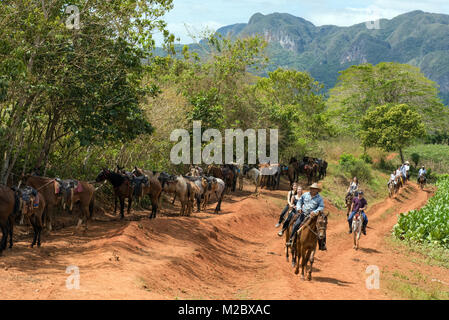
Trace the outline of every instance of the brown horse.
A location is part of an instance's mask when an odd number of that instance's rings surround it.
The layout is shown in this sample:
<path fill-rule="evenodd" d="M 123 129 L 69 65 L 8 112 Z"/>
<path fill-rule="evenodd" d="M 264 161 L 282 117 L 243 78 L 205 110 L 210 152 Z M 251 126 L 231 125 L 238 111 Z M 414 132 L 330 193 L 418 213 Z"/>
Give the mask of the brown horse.
<path fill-rule="evenodd" d="M 151 219 L 155 218 L 160 205 L 160 200 L 162 192 L 162 187 L 161 183 L 155 175 L 152 177 L 148 177 L 148 182 L 142 186 L 142 192 L 143 196 L 149 195 L 151 202 L 152 208 L 152 212 L 149 217 Z M 132 173 L 138 177 L 142 176 L 146 176 L 143 170 L 136 167 Z"/>
<path fill-rule="evenodd" d="M 92 217 L 94 208 L 95 196 L 95 189 L 92 185 L 87 182 L 79 181 L 76 183 L 78 184 L 76 188 L 67 184 L 67 182 L 63 181 L 63 189 L 65 194 L 63 198 L 64 204 L 64 208 L 68 206 L 70 213 L 73 209 L 73 204 L 79 203 L 81 213 L 77 225 L 77 229 L 81 226 L 84 221 L 86 231 L 88 228 L 88 220 Z"/>
<path fill-rule="evenodd" d="M 19 211 L 19 204 L 18 199 L 14 191 L 10 188 L 6 186 L 0 185 L 0 228 L 2 232 L 2 238 L 0 242 L 0 256 L 2 255 L 2 251 L 6 249 L 8 236 L 9 234 L 10 240 L 10 248 L 12 247 L 13 241 L 12 242 L 13 234 L 13 228 L 14 218 L 15 214 Z"/>
<path fill-rule="evenodd" d="M 352 204 L 354 198 L 354 194 L 350 192 L 350 193 L 346 195 L 345 200 L 345 204 L 347 208 L 347 216 L 348 218 L 351 210 Z"/>
<path fill-rule="evenodd" d="M 57 206 L 61 198 L 59 191 L 59 183 L 54 179 L 43 177 L 31 175 L 26 178 L 26 185 L 33 188 L 42 194 L 46 204 L 45 210 L 46 226 L 49 231 L 52 231 L 52 226 L 54 219 L 54 213 Z"/>
<path fill-rule="evenodd" d="M 309 218 L 304 224 L 301 230 L 296 242 L 297 248 L 298 262 L 296 265 L 295 275 L 299 273 L 299 264 L 301 263 L 302 272 L 301 273 L 301 277 L 304 281 L 304 272 L 308 262 L 310 262 L 310 266 L 308 269 L 308 275 L 307 279 L 312 281 L 312 269 L 314 260 L 314 256 L 317 248 L 318 240 L 322 240 L 325 238 L 325 234 L 327 226 L 327 218 L 328 214 L 324 214 L 322 211 L 317 214 L 311 214 Z"/>
<path fill-rule="evenodd" d="M 421 175 L 418 180 L 420 187 L 421 190 L 423 190 L 426 183 L 426 179 L 425 175 Z"/>
<path fill-rule="evenodd" d="M 208 166 L 207 169 L 206 175 L 208 176 L 212 176 L 216 178 L 224 179 L 223 173 L 221 169 L 221 168 L 215 166 L 211 164 L 211 165 Z"/>
<path fill-rule="evenodd" d="M 20 205 L 23 216 L 28 218 L 33 228 L 34 234 L 33 239 L 31 244 L 31 248 L 33 248 L 37 241 L 37 246 L 40 247 L 41 245 L 41 235 L 43 227 L 43 217 L 46 205 L 45 198 L 41 192 L 37 192 L 38 206 L 34 208 L 34 204 L 37 197 L 31 195 L 28 199 L 28 201 L 23 200 L 22 196 L 22 192 L 27 192 L 27 190 L 21 189 L 19 191 L 19 195 L 22 199 L 20 201 Z"/>
<path fill-rule="evenodd" d="M 294 267 L 296 263 L 297 257 L 297 252 L 296 241 L 297 237 L 295 237 L 293 242 L 291 246 L 286 245 L 286 258 L 288 263 L 289 257 L 289 247 L 290 247 L 292 258 L 292 267 Z M 291 220 L 289 225 L 285 232 L 285 242 L 288 243 L 289 241 L 293 226 L 296 221 L 300 216 L 299 214 L 295 214 Z"/>
<path fill-rule="evenodd" d="M 180 216 L 189 216 L 191 213 L 191 209 L 194 208 L 190 204 L 192 197 L 192 187 L 189 181 L 182 176 L 178 176 L 174 179 L 171 179 L 164 182 L 163 187 L 163 192 L 174 194 L 178 198 L 181 203 L 181 207 Z"/>
<path fill-rule="evenodd" d="M 113 172 L 107 169 L 103 169 L 96 178 L 96 182 L 102 182 L 107 180 L 113 185 L 114 193 L 114 199 L 115 205 L 114 210 L 114 214 L 116 214 L 117 204 L 117 199 L 121 200 L 120 201 L 120 219 L 124 220 L 124 213 L 125 199 L 128 199 L 128 209 L 127 213 L 130 214 L 131 208 L 134 189 L 131 182 L 128 177 L 122 174 Z"/>

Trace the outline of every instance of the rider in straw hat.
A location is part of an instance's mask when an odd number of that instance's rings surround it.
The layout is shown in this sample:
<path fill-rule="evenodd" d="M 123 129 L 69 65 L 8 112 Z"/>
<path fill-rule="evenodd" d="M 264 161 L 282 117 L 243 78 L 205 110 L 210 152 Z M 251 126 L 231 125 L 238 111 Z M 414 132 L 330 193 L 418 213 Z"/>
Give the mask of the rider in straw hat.
<path fill-rule="evenodd" d="M 317 214 L 319 212 L 323 212 L 324 208 L 324 202 L 322 198 L 319 194 L 322 190 L 318 184 L 316 182 L 310 186 L 310 192 L 303 194 L 297 202 L 296 207 L 297 212 L 300 213 L 300 217 L 298 218 L 293 226 L 293 229 L 289 241 L 286 245 L 291 245 L 293 240 L 296 233 L 304 222 L 307 221 L 311 213 Z M 324 239 L 323 246 L 320 246 L 320 250 L 326 250 L 325 243 Z"/>

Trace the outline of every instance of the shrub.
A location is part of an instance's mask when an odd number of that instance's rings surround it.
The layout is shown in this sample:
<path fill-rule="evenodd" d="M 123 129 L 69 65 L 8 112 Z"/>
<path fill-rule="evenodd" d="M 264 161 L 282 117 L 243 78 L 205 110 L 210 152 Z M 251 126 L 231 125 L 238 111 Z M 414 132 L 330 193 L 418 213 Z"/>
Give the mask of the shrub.
<path fill-rule="evenodd" d="M 371 164 L 373 164 L 373 160 L 371 156 L 365 153 L 361 155 L 360 158 L 362 160 L 366 163 Z"/>
<path fill-rule="evenodd" d="M 339 164 L 341 168 L 349 177 L 349 178 L 356 177 L 360 180 L 358 181 L 370 182 L 372 179 L 371 169 L 367 163 L 363 160 L 355 158 L 352 154 L 343 154 L 340 158 Z"/>
<path fill-rule="evenodd" d="M 410 156 L 412 161 L 415 165 L 415 167 L 418 167 L 420 159 L 420 155 L 417 153 L 412 153 Z"/>

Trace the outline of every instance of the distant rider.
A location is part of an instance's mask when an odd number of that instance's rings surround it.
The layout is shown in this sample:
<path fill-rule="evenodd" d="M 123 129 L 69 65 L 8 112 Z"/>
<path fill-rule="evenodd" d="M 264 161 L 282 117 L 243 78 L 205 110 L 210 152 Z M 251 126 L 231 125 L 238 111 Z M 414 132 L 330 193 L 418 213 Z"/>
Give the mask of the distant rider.
<path fill-rule="evenodd" d="M 354 216 L 359 212 L 362 214 L 364 221 L 363 220 L 362 231 L 365 236 L 366 234 L 366 227 L 368 223 L 368 219 L 365 213 L 365 211 L 367 208 L 367 202 L 365 198 L 364 199 L 364 195 L 363 191 L 359 191 L 358 196 L 359 197 L 354 198 L 351 209 L 351 213 L 348 219 L 349 229 L 349 234 L 353 233 L 352 232 L 352 221 Z"/>
<path fill-rule="evenodd" d="M 297 214 L 296 205 L 299 200 L 303 194 L 303 190 L 301 186 L 299 184 L 297 187 L 296 193 L 292 198 L 292 205 L 291 210 L 288 216 L 283 225 L 282 230 L 277 234 L 280 236 L 282 236 L 285 231 L 288 228 L 293 217 L 294 216 Z"/>
<path fill-rule="evenodd" d="M 293 201 L 295 196 L 297 192 L 297 182 L 293 183 L 292 188 L 288 193 L 287 198 L 287 205 L 286 205 L 281 213 L 279 220 L 275 227 L 278 228 L 284 220 L 285 215 L 288 211 L 294 207 Z"/>

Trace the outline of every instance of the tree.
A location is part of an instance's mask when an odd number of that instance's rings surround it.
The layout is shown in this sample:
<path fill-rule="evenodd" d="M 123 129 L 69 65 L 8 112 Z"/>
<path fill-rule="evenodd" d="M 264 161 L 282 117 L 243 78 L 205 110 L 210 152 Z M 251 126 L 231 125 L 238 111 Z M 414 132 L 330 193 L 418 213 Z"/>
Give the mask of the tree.
<path fill-rule="evenodd" d="M 402 163 L 404 163 L 404 159 L 402 150 L 409 145 L 415 139 L 425 134 L 425 128 L 420 115 L 406 104 L 388 104 L 371 108 L 361 120 L 361 129 L 360 134 L 362 141 L 364 147 L 379 147 L 388 152 L 398 150 L 400 154 Z"/>
<path fill-rule="evenodd" d="M 404 64 L 388 62 L 379 64 L 375 66 L 368 64 L 353 66 L 341 72 L 338 83 L 330 92 L 328 103 L 329 110 L 335 122 L 343 132 L 356 134 L 360 126 L 360 120 L 371 107 L 387 104 L 406 104 L 421 115 L 427 131 L 431 133 L 440 129 L 447 131 L 447 123 L 449 119 L 449 108 L 443 105 L 438 95 L 438 85 L 424 76 L 419 68 Z"/>
<path fill-rule="evenodd" d="M 150 58 L 155 45 L 152 34 L 155 30 L 163 31 L 168 44 L 174 39 L 165 29 L 166 24 L 161 18 L 172 6 L 172 0 L 133 1 L 117 0 L 112 3 L 98 0 L 39 0 L 5 0 L 0 7 L 0 141 L 2 164 L 0 172 L 0 181 L 5 182 L 21 156 L 26 156 L 23 171 L 27 163 L 32 163 L 36 166 L 46 167 L 52 149 L 58 142 L 83 146 L 133 140 L 137 135 L 152 133 L 152 127 L 145 118 L 139 104 L 146 95 L 155 91 L 153 86 L 145 86 L 142 82 L 146 67 L 141 62 Z M 66 25 L 67 15 L 64 10 L 70 5 L 78 6 L 80 14 L 80 29 L 69 29 Z M 40 145 L 37 152 L 29 152 L 35 144 Z"/>
<path fill-rule="evenodd" d="M 307 144 L 314 140 L 329 136 L 332 131 L 325 113 L 325 107 L 324 98 L 321 93 L 322 85 L 313 79 L 309 73 L 292 70 L 279 69 L 269 73 L 267 78 L 260 78 L 255 86 L 255 97 L 260 107 L 258 113 L 258 119 L 265 119 L 267 126 L 273 125 L 279 129 L 280 147 L 283 159 L 293 156 L 297 156 L 301 151 L 304 152 Z"/>

